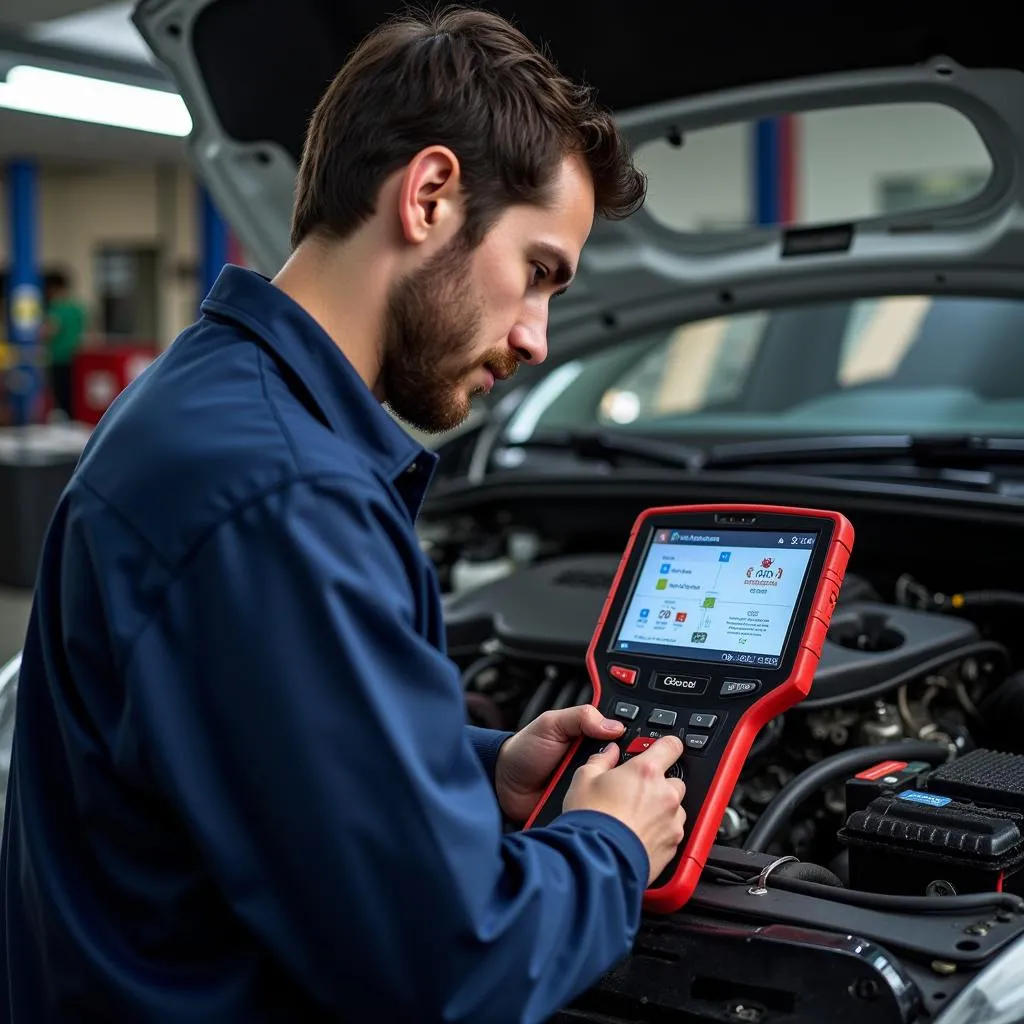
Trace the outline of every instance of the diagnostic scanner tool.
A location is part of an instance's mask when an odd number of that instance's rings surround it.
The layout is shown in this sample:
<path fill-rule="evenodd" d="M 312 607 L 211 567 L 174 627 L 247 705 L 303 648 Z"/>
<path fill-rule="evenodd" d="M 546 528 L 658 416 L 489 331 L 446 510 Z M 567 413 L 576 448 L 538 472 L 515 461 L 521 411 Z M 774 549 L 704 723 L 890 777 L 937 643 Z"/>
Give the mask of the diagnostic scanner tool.
<path fill-rule="evenodd" d="M 634 525 L 586 656 L 596 705 L 605 716 L 624 722 L 620 763 L 640 754 L 659 737 L 673 732 L 684 741 L 684 753 L 668 773 L 685 781 L 686 834 L 675 857 L 645 893 L 644 909 L 670 914 L 686 903 L 695 888 L 753 740 L 764 725 L 809 694 L 852 548 L 854 531 L 849 520 L 835 512 L 782 507 L 688 506 L 648 509 Z M 524 827 L 544 826 L 558 816 L 575 770 L 606 742 L 583 738 L 575 743 Z"/>

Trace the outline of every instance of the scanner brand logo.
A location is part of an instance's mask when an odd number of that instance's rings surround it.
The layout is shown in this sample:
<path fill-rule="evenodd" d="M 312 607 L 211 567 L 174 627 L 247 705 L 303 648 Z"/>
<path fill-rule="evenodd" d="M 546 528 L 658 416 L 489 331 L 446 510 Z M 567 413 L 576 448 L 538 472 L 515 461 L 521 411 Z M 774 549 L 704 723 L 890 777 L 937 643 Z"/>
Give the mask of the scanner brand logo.
<path fill-rule="evenodd" d="M 708 677 L 702 677 L 683 675 L 677 675 L 669 673 L 655 673 L 651 683 L 653 689 L 671 693 L 699 694 L 704 693 L 709 682 Z"/>
<path fill-rule="evenodd" d="M 698 684 L 696 680 L 691 678 L 684 678 L 668 675 L 661 680 L 662 686 L 678 689 L 687 689 L 692 690 L 697 688 Z"/>

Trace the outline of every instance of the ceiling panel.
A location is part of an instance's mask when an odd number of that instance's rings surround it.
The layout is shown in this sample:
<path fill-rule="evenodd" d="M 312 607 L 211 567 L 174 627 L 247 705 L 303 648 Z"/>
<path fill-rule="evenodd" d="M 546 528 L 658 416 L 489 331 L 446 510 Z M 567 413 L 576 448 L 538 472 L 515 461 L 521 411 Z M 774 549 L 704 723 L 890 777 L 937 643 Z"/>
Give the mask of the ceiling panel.
<path fill-rule="evenodd" d="M 129 0 L 117 0 L 72 15 L 44 21 L 27 28 L 26 33 L 31 39 L 80 51 L 101 54 L 147 65 L 155 64 L 151 53 L 131 19 L 134 4 Z"/>
<path fill-rule="evenodd" d="M 167 81 L 154 66 L 130 18 L 132 3 L 121 0 L 98 3 L 94 0 L 0 0 L 0 38 L 7 53 L 24 54 L 24 62 L 49 65 L 48 56 L 59 56 L 58 68 L 68 61 L 77 66 L 77 55 L 81 55 L 81 74 L 127 73 L 129 81 L 137 75 L 141 85 L 148 80 Z M 49 162 L 94 163 L 177 163 L 186 160 L 184 141 L 179 138 L 0 109 L 0 163 L 22 155 Z"/>
<path fill-rule="evenodd" d="M 0 23 L 23 27 L 36 23 L 64 17 L 106 5 L 95 0 L 0 0 Z"/>
<path fill-rule="evenodd" d="M 0 163 L 22 155 L 48 161 L 61 161 L 146 164 L 185 162 L 186 156 L 184 140 L 173 137 L 11 111 L 0 110 Z"/>

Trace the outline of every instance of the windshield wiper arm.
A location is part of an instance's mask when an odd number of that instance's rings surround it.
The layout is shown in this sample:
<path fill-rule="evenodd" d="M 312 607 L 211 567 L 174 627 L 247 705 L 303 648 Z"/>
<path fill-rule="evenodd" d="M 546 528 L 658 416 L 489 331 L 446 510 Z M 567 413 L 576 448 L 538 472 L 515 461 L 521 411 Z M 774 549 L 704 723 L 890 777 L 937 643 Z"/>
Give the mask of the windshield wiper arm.
<path fill-rule="evenodd" d="M 571 452 L 581 458 L 601 460 L 616 467 L 630 460 L 662 467 L 695 471 L 702 467 L 704 456 L 701 450 L 651 437 L 624 436 L 599 430 L 566 430 L 544 432 L 519 441 L 506 443 L 506 448 L 546 448 Z"/>
<path fill-rule="evenodd" d="M 919 466 L 948 467 L 961 465 L 976 466 L 992 463 L 1024 463 L 1024 438 L 994 438 L 966 435 L 916 437 L 912 435 L 831 435 L 818 437 L 777 439 L 723 444 L 712 447 L 704 459 L 703 467 L 707 469 L 745 468 L 762 465 L 799 464 L 830 462 L 864 463 L 903 458 Z"/>

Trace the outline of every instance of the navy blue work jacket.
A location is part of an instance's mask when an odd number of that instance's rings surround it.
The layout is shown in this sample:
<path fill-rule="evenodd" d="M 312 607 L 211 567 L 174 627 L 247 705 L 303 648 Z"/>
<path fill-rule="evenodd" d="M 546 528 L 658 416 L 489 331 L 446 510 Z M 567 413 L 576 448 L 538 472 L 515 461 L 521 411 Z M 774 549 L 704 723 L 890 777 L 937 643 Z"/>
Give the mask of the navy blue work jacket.
<path fill-rule="evenodd" d="M 635 834 L 607 814 L 568 812 L 547 828 L 507 834 L 493 788 L 494 759 L 507 734 L 468 727 L 457 669 L 445 654 L 439 587 L 413 526 L 435 463 L 382 408 L 331 339 L 301 308 L 260 275 L 228 266 L 203 304 L 203 314 L 115 403 L 94 433 L 51 522 L 24 652 L 1 862 L 0 1009 L 15 1024 L 257 1024 L 288 1021 L 542 1022 L 627 954 L 636 931 L 649 861 Z"/>

